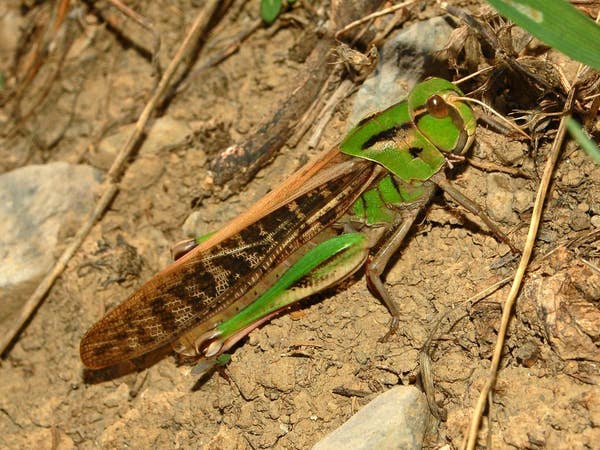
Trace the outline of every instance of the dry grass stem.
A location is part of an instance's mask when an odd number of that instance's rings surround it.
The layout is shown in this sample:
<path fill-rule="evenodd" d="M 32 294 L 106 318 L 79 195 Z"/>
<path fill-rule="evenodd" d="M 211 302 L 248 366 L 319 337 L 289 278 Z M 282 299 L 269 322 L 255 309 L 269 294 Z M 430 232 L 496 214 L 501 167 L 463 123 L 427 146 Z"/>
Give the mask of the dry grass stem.
<path fill-rule="evenodd" d="M 153 95 L 146 105 L 137 122 L 133 131 L 113 162 L 103 185 L 100 197 L 96 204 L 94 209 L 60 257 L 23 306 L 18 316 L 6 334 L 0 338 L 0 354 L 4 353 L 38 307 L 55 281 L 65 269 L 69 261 L 80 246 L 97 220 L 101 218 L 112 199 L 118 190 L 118 182 L 128 159 L 140 138 L 151 115 L 168 86 L 183 58 L 198 41 L 199 36 L 205 33 L 212 17 L 219 7 L 220 2 L 211 0 L 197 16 L 185 38 L 170 63 Z"/>
<path fill-rule="evenodd" d="M 352 22 L 336 32 L 335 37 L 337 40 L 342 35 L 351 29 L 376 18 L 386 15 L 411 5 L 417 2 L 417 0 L 409 0 L 402 3 L 384 9 L 365 16 L 357 20 Z"/>
<path fill-rule="evenodd" d="M 470 450 L 474 449 L 477 442 L 477 438 L 482 417 L 496 380 L 499 365 L 509 322 L 513 308 L 532 254 L 543 210 L 544 203 L 556 164 L 559 157 L 566 131 L 566 118 L 574 103 L 575 91 L 572 89 L 563 110 L 565 114 L 560 123 L 557 134 L 554 140 L 550 154 L 545 166 L 544 172 L 537 193 L 527 237 L 519 265 L 516 272 L 511 289 L 504 304 L 498 336 L 495 346 L 488 378 L 480 394 L 473 413 L 469 429 L 462 447 Z"/>

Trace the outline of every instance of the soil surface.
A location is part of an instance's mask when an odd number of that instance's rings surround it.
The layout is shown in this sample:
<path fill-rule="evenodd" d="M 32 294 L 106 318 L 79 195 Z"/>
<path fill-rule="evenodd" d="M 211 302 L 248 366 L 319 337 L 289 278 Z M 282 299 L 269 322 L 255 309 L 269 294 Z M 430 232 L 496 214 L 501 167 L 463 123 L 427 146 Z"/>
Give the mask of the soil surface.
<path fill-rule="evenodd" d="M 281 105 L 305 67 L 303 58 L 294 57 L 307 39 L 306 12 L 298 7 L 269 27 L 261 26 L 227 59 L 197 74 L 194 67 L 160 113 L 161 133 L 154 148 L 141 147 L 127 167 L 117 195 L 0 365 L 0 448 L 213 448 L 309 448 L 378 394 L 397 384 L 419 384 L 419 353 L 430 337 L 435 398 L 446 418 L 432 421 L 425 447 L 460 447 L 479 393 L 485 383 L 509 283 L 482 299 L 471 299 L 495 283 L 513 275 L 518 261 L 474 216 L 438 194 L 386 272 L 385 283 L 401 308 L 399 333 L 382 343 L 391 317 L 384 305 L 370 293 L 361 273 L 337 289 L 306 300 L 252 332 L 235 347 L 229 364 L 200 378 L 190 373 L 193 365 L 170 354 L 148 368 L 113 377 L 84 370 L 79 357 L 79 340 L 90 326 L 169 262 L 172 242 L 218 229 L 298 169 L 307 159 L 341 140 L 352 99 L 341 102 L 316 149 L 306 145 L 310 133 L 293 146 L 286 147 L 241 190 L 230 194 L 215 185 L 208 164 L 229 145 L 243 141 Z M 532 264 L 513 315 L 491 406 L 483 422 L 480 445 L 496 448 L 596 448 L 600 439 L 600 411 L 598 331 L 600 193 L 600 170 L 572 141 L 565 145 L 554 176 Z M 0 149 L 0 169 L 4 172 L 26 165 L 58 161 L 85 163 L 106 171 L 156 86 L 158 76 L 151 60 L 153 35 L 104 3 L 92 11 L 87 3 L 72 5 L 52 51 L 22 95 L 20 133 Z M 453 174 L 456 186 L 481 205 L 520 248 L 524 243 L 538 183 L 556 128 L 556 120 L 541 135 L 535 152 L 529 143 L 480 125 L 470 157 L 523 171 L 529 178 L 464 165 Z M 131 7 L 151 21 L 162 40 L 157 62 L 165 68 L 204 2 L 139 1 Z M 198 57 L 200 62 L 258 21 L 259 1 L 235 1 L 212 31 Z M 7 24 L 11 18 L 15 31 L 40 27 L 54 19 L 51 3 L 7 1 L 0 8 Z M 16 52 L 31 43 L 16 41 L 3 47 L 1 65 L 8 86 Z M 552 52 L 549 57 L 572 76 L 578 65 Z M 417 21 L 443 13 L 431 4 L 408 20 Z M 61 240 L 67 243 L 77 230 L 71 226 Z M 313 2 L 314 13 L 324 13 L 319 2 Z M 339 395 L 337 388 L 344 388 L 357 395 Z M 4 108 L 3 121 L 11 117 L 11 109 Z"/>

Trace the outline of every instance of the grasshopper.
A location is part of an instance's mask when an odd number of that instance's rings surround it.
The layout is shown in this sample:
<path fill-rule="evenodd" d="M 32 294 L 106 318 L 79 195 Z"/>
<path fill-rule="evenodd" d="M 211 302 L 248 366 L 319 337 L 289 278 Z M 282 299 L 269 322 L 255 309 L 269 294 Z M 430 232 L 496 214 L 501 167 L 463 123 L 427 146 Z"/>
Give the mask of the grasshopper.
<path fill-rule="evenodd" d="M 473 213 L 479 214 L 490 229 L 503 240 L 508 240 L 474 203 L 459 193 L 446 179 L 443 169 L 462 158 L 474 139 L 476 120 L 461 91 L 450 82 L 439 78 L 431 78 L 415 86 L 407 99 L 363 120 L 347 134 L 339 146 L 324 153 L 260 200 L 245 213 L 206 238 L 181 247 L 174 262 L 151 279 L 93 326 L 82 339 L 80 346 L 81 360 L 87 368 L 99 369 L 137 358 L 169 344 L 180 354 L 200 358 L 214 358 L 226 351 L 254 328 L 301 299 L 335 285 L 364 266 L 369 285 L 384 302 L 392 316 L 390 333 L 397 327 L 400 310 L 387 291 L 381 276 L 390 258 L 399 247 L 420 212 L 427 204 L 438 186 Z"/>

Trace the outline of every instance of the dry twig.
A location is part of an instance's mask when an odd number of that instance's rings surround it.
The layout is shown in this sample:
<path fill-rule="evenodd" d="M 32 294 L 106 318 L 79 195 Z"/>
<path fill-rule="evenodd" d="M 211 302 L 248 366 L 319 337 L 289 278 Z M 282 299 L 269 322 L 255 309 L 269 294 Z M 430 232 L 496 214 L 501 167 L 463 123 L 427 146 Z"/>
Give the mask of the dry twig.
<path fill-rule="evenodd" d="M 574 103 L 575 91 L 572 88 L 564 108 L 564 115 L 562 119 L 549 156 L 544 171 L 537 194 L 527 238 L 520 262 L 515 275 L 511 289 L 504 304 L 499 331 L 491 363 L 490 372 L 486 383 L 480 393 L 467 435 L 463 447 L 469 450 L 474 449 L 477 441 L 477 437 L 482 416 L 495 383 L 509 322 L 513 308 L 532 254 L 543 210 L 544 202 L 560 152 L 566 132 L 566 118 Z"/>
<path fill-rule="evenodd" d="M 362 24 L 370 21 L 374 19 L 385 15 L 390 14 L 400 9 L 410 6 L 416 2 L 416 0 L 409 0 L 399 4 L 397 4 L 392 6 L 365 16 L 348 24 L 341 29 L 337 31 L 335 35 L 336 39 L 340 39 L 340 35 L 341 36 L 348 31 Z"/>
<path fill-rule="evenodd" d="M 151 115 L 167 88 L 184 56 L 196 45 L 200 36 L 205 33 L 212 17 L 220 6 L 220 1 L 210 0 L 197 16 L 190 29 L 165 72 L 154 94 L 148 101 L 137 122 L 133 131 L 113 162 L 103 186 L 101 195 L 93 211 L 79 230 L 71 243 L 64 251 L 53 267 L 44 278 L 24 305 L 19 315 L 5 335 L 0 338 L 0 354 L 4 354 L 10 344 L 36 310 L 55 281 L 65 269 L 67 264 L 79 247 L 95 223 L 103 214 L 118 190 L 118 182 L 128 159 L 140 138 Z"/>

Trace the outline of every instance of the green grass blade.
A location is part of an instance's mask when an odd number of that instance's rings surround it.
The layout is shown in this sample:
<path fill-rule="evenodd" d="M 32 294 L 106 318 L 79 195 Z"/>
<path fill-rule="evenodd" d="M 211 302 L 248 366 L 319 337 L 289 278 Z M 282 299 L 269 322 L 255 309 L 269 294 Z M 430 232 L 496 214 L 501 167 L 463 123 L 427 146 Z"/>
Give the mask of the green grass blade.
<path fill-rule="evenodd" d="M 260 13 L 261 17 L 265 23 L 269 24 L 273 23 L 279 14 L 282 8 L 282 0 L 261 0 L 260 7 Z"/>
<path fill-rule="evenodd" d="M 581 62 L 593 68 L 600 69 L 600 26 L 564 0 L 488 0 L 488 2 L 502 14 L 542 41 L 562 52 L 573 59 Z"/>
<path fill-rule="evenodd" d="M 575 120 L 571 117 L 569 117 L 566 124 L 569 132 L 574 139 L 578 142 L 581 147 L 590 157 L 596 164 L 600 165 L 600 150 L 597 146 L 587 135 L 582 129 L 581 125 Z"/>

